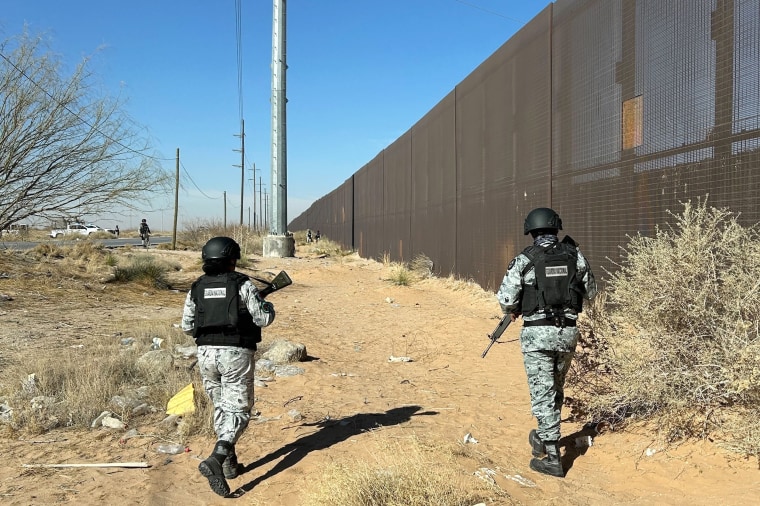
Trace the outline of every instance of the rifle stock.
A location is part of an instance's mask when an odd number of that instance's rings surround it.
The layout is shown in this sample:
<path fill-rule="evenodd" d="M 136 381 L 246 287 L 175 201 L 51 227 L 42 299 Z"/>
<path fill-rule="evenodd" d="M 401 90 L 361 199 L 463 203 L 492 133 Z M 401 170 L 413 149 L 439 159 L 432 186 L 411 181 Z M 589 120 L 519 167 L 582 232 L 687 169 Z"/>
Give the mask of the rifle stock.
<path fill-rule="evenodd" d="M 488 336 L 491 340 L 489 344 L 480 357 L 484 359 L 490 349 L 512 322 L 510 314 L 506 314 L 501 320 L 493 332 Z"/>
<path fill-rule="evenodd" d="M 262 299 L 271 293 L 292 284 L 292 280 L 285 271 L 281 271 L 272 281 L 268 282 L 269 286 L 266 287 L 258 292 L 258 296 Z"/>

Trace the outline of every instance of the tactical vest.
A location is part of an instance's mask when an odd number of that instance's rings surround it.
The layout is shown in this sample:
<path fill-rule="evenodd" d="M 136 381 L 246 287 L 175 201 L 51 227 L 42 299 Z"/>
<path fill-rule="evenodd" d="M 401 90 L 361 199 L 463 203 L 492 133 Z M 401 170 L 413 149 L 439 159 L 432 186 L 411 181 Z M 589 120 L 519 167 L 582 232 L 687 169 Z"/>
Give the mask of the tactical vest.
<path fill-rule="evenodd" d="M 521 305 L 521 311 L 524 316 L 529 316 L 541 310 L 548 315 L 555 315 L 564 314 L 568 311 L 581 312 L 584 287 L 577 275 L 577 262 L 578 256 L 576 243 L 566 236 L 563 241 L 544 246 L 529 246 L 522 252 L 530 261 L 522 271 L 523 277 L 533 266 L 535 275 L 535 284 L 524 284 Z"/>
<path fill-rule="evenodd" d="M 241 285 L 250 278 L 238 272 L 231 272 L 218 275 L 203 275 L 191 286 L 191 297 L 196 306 L 195 321 L 193 333 L 197 345 L 235 346 L 252 349 L 256 349 L 256 343 L 261 342 L 261 328 L 254 324 L 253 319 L 246 306 L 242 302 L 239 294 Z"/>

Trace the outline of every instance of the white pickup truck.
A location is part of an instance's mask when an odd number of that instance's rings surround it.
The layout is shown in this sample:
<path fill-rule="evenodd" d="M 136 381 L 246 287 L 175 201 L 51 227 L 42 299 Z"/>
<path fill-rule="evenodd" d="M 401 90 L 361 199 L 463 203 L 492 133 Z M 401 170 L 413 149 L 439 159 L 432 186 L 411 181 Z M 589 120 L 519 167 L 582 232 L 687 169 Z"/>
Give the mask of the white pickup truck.
<path fill-rule="evenodd" d="M 55 238 L 61 235 L 79 235 L 88 236 L 93 233 L 99 232 L 105 230 L 93 224 L 71 223 L 73 224 L 68 224 L 66 228 L 56 229 L 51 230 L 49 236 Z"/>

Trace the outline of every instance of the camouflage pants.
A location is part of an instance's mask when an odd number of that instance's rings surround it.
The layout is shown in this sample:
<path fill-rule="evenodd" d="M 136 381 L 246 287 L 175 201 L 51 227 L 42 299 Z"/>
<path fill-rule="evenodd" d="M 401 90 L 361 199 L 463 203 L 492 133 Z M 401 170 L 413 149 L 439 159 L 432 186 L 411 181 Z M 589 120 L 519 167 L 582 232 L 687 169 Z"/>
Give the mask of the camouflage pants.
<path fill-rule="evenodd" d="M 530 394 L 532 414 L 537 418 L 538 424 L 537 432 L 540 438 L 545 441 L 558 441 L 560 437 L 560 428 L 561 410 L 564 400 L 564 386 L 566 375 L 575 352 L 562 352 L 546 350 L 536 351 L 524 352 L 523 356 Z"/>
<path fill-rule="evenodd" d="M 213 426 L 218 439 L 235 444 L 248 425 L 250 418 L 250 411 L 253 405 L 253 393 L 254 367 L 253 350 L 236 347 L 224 347 L 198 346 L 198 360 L 203 386 L 214 407 Z"/>

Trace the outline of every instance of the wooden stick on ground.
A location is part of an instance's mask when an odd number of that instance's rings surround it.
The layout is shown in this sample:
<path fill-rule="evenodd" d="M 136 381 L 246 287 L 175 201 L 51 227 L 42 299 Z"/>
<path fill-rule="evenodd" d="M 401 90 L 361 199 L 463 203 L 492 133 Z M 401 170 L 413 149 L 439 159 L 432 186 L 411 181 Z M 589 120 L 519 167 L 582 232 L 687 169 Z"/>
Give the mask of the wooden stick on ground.
<path fill-rule="evenodd" d="M 29 468 L 65 468 L 88 467 L 113 467 L 136 468 L 146 468 L 150 465 L 146 462 L 125 462 L 123 463 L 84 463 L 62 464 L 22 464 L 22 467 Z"/>

